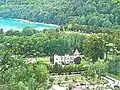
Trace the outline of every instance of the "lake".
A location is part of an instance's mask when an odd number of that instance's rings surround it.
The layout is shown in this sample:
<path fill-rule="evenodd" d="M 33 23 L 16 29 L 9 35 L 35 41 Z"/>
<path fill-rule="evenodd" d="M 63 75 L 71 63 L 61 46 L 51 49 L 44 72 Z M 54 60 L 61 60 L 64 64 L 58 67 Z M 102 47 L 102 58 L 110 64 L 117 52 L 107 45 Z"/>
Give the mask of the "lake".
<path fill-rule="evenodd" d="M 21 30 L 25 27 L 27 26 L 32 27 L 38 30 L 49 29 L 54 29 L 58 27 L 57 25 L 53 25 L 40 23 L 30 22 L 26 20 L 19 20 L 4 18 L 0 18 L 0 28 L 1 28 L 5 31 L 12 29 L 15 30 Z"/>

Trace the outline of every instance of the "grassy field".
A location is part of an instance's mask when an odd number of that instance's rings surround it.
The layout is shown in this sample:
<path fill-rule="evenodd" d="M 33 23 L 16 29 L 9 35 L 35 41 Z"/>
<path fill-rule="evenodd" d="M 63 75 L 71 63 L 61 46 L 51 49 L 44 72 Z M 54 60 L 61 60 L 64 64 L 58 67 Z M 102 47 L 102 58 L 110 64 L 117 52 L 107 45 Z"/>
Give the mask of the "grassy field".
<path fill-rule="evenodd" d="M 44 57 L 38 57 L 37 60 L 43 63 L 50 64 L 50 57 L 48 56 Z"/>

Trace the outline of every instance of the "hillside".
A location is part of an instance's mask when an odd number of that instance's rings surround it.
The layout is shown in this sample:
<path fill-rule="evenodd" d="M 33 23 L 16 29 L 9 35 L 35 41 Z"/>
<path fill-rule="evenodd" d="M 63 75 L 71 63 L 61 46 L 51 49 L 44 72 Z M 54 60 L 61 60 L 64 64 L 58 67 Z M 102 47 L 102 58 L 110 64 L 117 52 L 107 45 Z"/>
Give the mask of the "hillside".
<path fill-rule="evenodd" d="M 120 27 L 120 3 L 112 0 L 1 0 L 2 3 L 0 5 L 0 15 L 1 17 L 12 18 L 18 18 L 25 19 L 33 21 L 41 22 L 46 23 L 50 23 L 54 24 L 63 25 L 67 23 L 77 23 L 83 25 L 88 25 L 95 26 L 112 28 L 116 28 Z"/>

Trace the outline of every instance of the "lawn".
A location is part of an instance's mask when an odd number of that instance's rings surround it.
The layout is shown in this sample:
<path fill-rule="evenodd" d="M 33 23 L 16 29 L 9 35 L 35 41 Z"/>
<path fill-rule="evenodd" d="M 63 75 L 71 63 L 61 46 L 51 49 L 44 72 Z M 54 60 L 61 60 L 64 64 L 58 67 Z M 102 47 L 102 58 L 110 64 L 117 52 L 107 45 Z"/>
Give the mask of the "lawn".
<path fill-rule="evenodd" d="M 38 57 L 37 60 L 43 63 L 50 64 L 50 57 L 48 56 L 44 57 Z"/>

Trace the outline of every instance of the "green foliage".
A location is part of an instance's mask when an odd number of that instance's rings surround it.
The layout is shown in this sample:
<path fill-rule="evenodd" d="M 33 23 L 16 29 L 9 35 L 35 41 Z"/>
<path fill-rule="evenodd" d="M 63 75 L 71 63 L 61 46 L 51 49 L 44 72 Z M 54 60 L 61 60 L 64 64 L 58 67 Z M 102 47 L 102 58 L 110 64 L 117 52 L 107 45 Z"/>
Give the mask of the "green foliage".
<path fill-rule="evenodd" d="M 19 55 L 19 54 L 22 55 L 27 56 L 32 55 L 37 56 L 52 55 L 56 53 L 61 55 L 67 53 L 69 51 L 71 53 L 73 53 L 73 50 L 76 48 L 78 48 L 80 52 L 83 52 L 83 41 L 84 41 L 86 37 L 87 36 L 82 34 L 76 33 L 70 33 L 66 34 L 65 32 L 57 32 L 51 31 L 50 33 L 44 32 L 46 33 L 40 32 L 35 34 L 31 36 L 12 36 L 14 37 L 6 36 L 0 37 L 1 39 L 0 38 L 0 43 L 1 43 L 7 47 L 5 48 L 11 49 L 14 54 Z M 7 45 L 8 44 L 10 45 Z"/>
<path fill-rule="evenodd" d="M 76 48 L 78 48 L 81 53 L 83 50 L 82 46 L 83 44 L 84 39 L 86 38 L 85 35 L 84 35 L 77 33 L 71 33 L 69 34 L 64 35 L 64 34 L 56 38 L 54 38 L 50 40 L 47 41 L 44 46 L 45 52 L 46 53 L 48 53 L 48 55 L 58 54 L 62 54 L 60 55 L 67 53 L 69 51 L 71 53 L 73 53 L 73 50 Z"/>
<path fill-rule="evenodd" d="M 22 35 L 20 31 L 16 30 L 11 30 L 13 29 L 6 31 L 5 34 L 7 36 L 21 36 Z"/>
<path fill-rule="evenodd" d="M 88 37 L 84 42 L 84 46 L 83 46 L 84 48 L 84 52 L 87 57 L 92 58 L 93 63 L 94 62 L 97 61 L 99 57 L 102 59 L 104 58 L 105 46 L 105 41 L 102 37 L 97 35 L 98 34 L 94 34 L 89 36 Z"/>
<path fill-rule="evenodd" d="M 120 56 L 116 56 L 110 61 L 108 67 L 109 65 L 109 70 L 108 68 L 109 72 L 109 73 L 119 76 L 120 76 Z"/>
<path fill-rule="evenodd" d="M 112 36 L 113 39 L 113 42 L 115 46 L 116 46 L 118 51 L 120 51 L 120 30 L 119 29 L 114 31 L 113 30 L 112 34 L 113 38 Z"/>
<path fill-rule="evenodd" d="M 27 36 L 32 36 L 34 34 L 40 32 L 38 31 L 33 28 L 29 27 L 25 27 L 24 29 L 23 27 L 22 34 L 22 35 Z"/>
<path fill-rule="evenodd" d="M 85 75 L 86 77 L 90 77 L 95 78 L 97 76 L 95 75 L 100 75 L 104 73 L 104 75 L 107 71 L 108 73 L 108 62 L 105 62 L 104 60 L 100 60 L 98 61 L 94 64 L 93 64 L 90 66 L 89 67 L 86 72 Z"/>
<path fill-rule="evenodd" d="M 78 72 L 84 71 L 89 67 L 86 66 L 85 68 L 84 65 L 81 64 L 77 65 L 72 64 L 74 65 L 65 65 L 63 68 L 60 64 L 59 66 L 56 62 L 55 66 L 54 64 L 53 67 L 50 68 L 50 73 L 59 73 L 57 74 L 65 73 Z"/>
<path fill-rule="evenodd" d="M 66 81 L 70 80 L 69 79 L 66 75 L 65 80 Z"/>
<path fill-rule="evenodd" d="M 50 77 L 52 78 L 49 78 L 50 83 L 53 83 L 54 82 L 54 78 Z"/>
<path fill-rule="evenodd" d="M 0 29 L 0 35 L 3 35 L 4 33 L 3 29 Z"/>
<path fill-rule="evenodd" d="M 1 71 L 0 80 L 1 82 L 0 83 L 1 85 L 5 85 L 7 86 L 8 84 L 13 85 L 17 85 L 17 90 L 33 90 L 37 88 L 39 86 L 41 85 L 39 84 L 45 83 L 48 78 L 48 71 L 46 66 L 36 62 L 37 63 L 31 64 L 26 64 L 23 58 L 19 59 L 20 58 L 10 58 L 10 55 L 9 58 L 7 54 L 7 58 L 1 59 L 1 68 L 0 73 Z M 4 66 L 4 62 L 6 63 Z"/>
<path fill-rule="evenodd" d="M 42 49 L 44 42 L 47 38 L 41 37 L 43 38 L 39 37 L 33 37 L 35 36 L 31 37 L 25 37 L 21 36 L 23 37 L 18 37 L 6 38 L 5 43 L 4 41 L 4 46 L 5 44 L 6 48 L 11 49 L 14 54 L 18 55 L 21 54 L 19 55 L 30 56 L 28 55 L 40 56 L 41 54 L 42 52 L 43 54 L 43 47 Z M 10 45 L 7 45 L 8 44 Z"/>
<path fill-rule="evenodd" d="M 74 59 L 74 63 L 76 64 L 80 64 L 81 60 L 81 59 L 82 58 L 78 57 Z"/>
<path fill-rule="evenodd" d="M 27 34 L 23 36 L 18 34 L 14 31 L 8 31 L 8 36 L 1 35 L 0 38 L 0 49 L 1 47 L 0 54 L 0 80 L 0 84 L 4 86 L 5 84 L 5 88 L 9 87 L 10 84 L 10 88 L 16 88 L 20 89 L 33 90 L 33 89 L 40 90 L 48 90 L 48 88 L 46 85 L 46 81 L 48 78 L 48 73 L 47 68 L 49 68 L 51 74 L 52 73 L 59 73 L 57 74 L 66 73 L 86 71 L 86 76 L 89 77 L 96 77 L 97 73 L 99 75 L 102 73 L 106 73 L 106 72 L 114 74 L 119 76 L 120 75 L 119 64 L 119 58 L 116 58 L 107 62 L 111 56 L 117 55 L 119 55 L 115 53 L 120 50 L 119 47 L 119 35 L 120 37 L 119 29 L 117 30 L 110 31 L 106 33 L 100 33 L 100 32 L 104 32 L 102 28 L 98 29 L 98 30 L 102 29 L 99 31 L 99 34 L 89 34 L 79 33 L 79 30 L 85 30 L 90 33 L 94 31 L 92 27 L 87 27 L 87 29 L 82 27 L 77 24 L 69 24 L 65 26 L 55 30 L 54 29 L 46 30 L 46 29 L 42 32 L 38 32 L 32 28 L 28 27 L 21 32 L 25 30 Z M 53 67 L 49 66 L 47 67 L 40 62 L 43 61 L 43 62 L 47 60 L 47 58 L 35 63 L 31 64 L 26 64 L 25 62 L 25 58 L 22 57 L 28 57 L 32 55 L 37 58 L 37 57 L 42 56 L 48 56 L 48 55 L 52 56 L 55 54 L 63 55 L 68 52 L 68 53 L 73 54 L 73 50 L 76 49 L 77 47 L 80 53 L 81 51 L 81 54 L 84 54 L 86 60 L 90 60 L 92 57 L 92 66 L 91 63 L 87 63 L 87 61 L 80 64 L 74 65 L 65 65 L 63 68 L 62 66 L 57 64 L 53 65 Z M 99 58 L 102 59 L 104 58 L 104 53 L 105 53 L 110 57 L 106 60 L 98 60 Z M 32 34 L 28 34 L 30 29 L 31 32 L 32 30 Z M 53 57 L 51 57 L 51 61 L 53 62 Z M 46 86 L 47 87 L 42 87 L 42 85 Z M 51 83 L 54 80 L 50 80 Z M 78 32 L 73 32 L 74 30 Z"/>
<path fill-rule="evenodd" d="M 74 23 L 70 24 L 67 24 L 59 29 L 62 31 L 71 31 L 85 33 L 90 33 L 88 34 L 95 33 L 101 33 L 105 32 L 109 33 L 110 31 L 111 30 L 105 27 L 97 27 L 96 25 L 92 26 L 88 25 L 81 25 Z M 106 21 L 101 19 L 99 22 L 101 23 L 96 23 L 95 21 L 95 24 L 100 24 L 102 26 L 103 23 L 100 22 L 104 22 Z M 93 21 L 88 21 L 91 22 Z M 106 24 L 105 22 L 104 24 Z M 93 20 L 94 20 L 94 19 L 93 18 Z M 112 29 L 112 28 L 111 27 L 111 29 Z"/>
<path fill-rule="evenodd" d="M 28 90 L 28 89 L 23 82 L 20 81 L 17 86 L 17 89 L 20 90 Z"/>
<path fill-rule="evenodd" d="M 83 25 L 88 25 L 101 27 L 105 27 L 109 28 L 113 27 L 115 28 L 120 26 L 120 22 L 119 18 L 120 14 L 120 4 L 119 0 L 108 0 L 107 2 L 103 0 L 59 0 L 55 1 L 49 0 L 23 0 L 25 1 L 21 0 L 16 1 L 12 0 L 8 1 L 6 0 L 6 2 L 3 2 L 0 6 L 0 16 L 10 18 L 17 18 L 30 20 L 39 22 L 62 25 L 68 23 L 75 23 Z"/>
<path fill-rule="evenodd" d="M 10 36 L 14 35 L 13 34 L 13 30 L 9 30 L 5 32 L 5 35 Z"/>
<path fill-rule="evenodd" d="M 9 47 L 9 48 L 4 45 L 3 45 L 1 46 L 0 47 L 1 48 L 2 48 L 0 51 L 0 85 L 2 85 L 6 87 L 11 88 L 15 88 L 15 90 L 34 90 L 39 87 L 42 83 L 46 83 L 47 80 L 49 75 L 48 72 L 46 65 L 44 65 L 41 63 L 37 61 L 35 63 L 31 63 L 27 64 L 26 62 L 27 62 L 25 58 L 24 58 L 20 55 L 14 55 L 14 53 L 12 51 L 12 47 Z M 7 45 L 9 46 L 10 44 L 8 43 Z M 10 90 L 12 89 L 8 89 Z"/>

